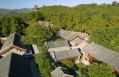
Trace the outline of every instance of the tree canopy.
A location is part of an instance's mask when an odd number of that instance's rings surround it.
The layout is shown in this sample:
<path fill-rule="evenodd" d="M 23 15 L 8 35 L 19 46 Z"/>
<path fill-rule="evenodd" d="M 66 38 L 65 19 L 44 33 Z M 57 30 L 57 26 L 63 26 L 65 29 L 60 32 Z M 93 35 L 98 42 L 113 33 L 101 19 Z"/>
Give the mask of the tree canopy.
<path fill-rule="evenodd" d="M 16 32 L 20 34 L 21 34 L 25 33 L 28 37 L 26 37 L 26 39 L 30 39 L 29 44 L 34 43 L 32 42 L 33 40 L 37 41 L 33 38 L 28 38 L 29 36 L 28 35 L 33 28 L 36 29 L 36 27 L 38 27 L 39 28 L 35 31 L 41 30 L 39 27 L 40 26 L 31 26 L 32 25 L 38 25 L 36 24 L 31 24 L 37 22 L 40 20 L 42 21 L 46 21 L 52 24 L 56 25 L 57 26 L 52 26 L 52 28 L 48 30 L 51 30 L 52 33 L 53 31 L 53 36 L 55 36 L 55 32 L 56 32 L 62 28 L 67 30 L 78 31 L 88 33 L 91 37 L 90 42 L 95 42 L 106 47 L 115 51 L 119 52 L 118 39 L 117 39 L 119 36 L 118 37 L 119 27 L 119 3 L 115 1 L 111 3 L 113 4 L 101 4 L 99 5 L 95 3 L 89 4 L 82 4 L 72 7 L 64 6 L 60 5 L 48 6 L 43 6 L 36 11 L 28 12 L 30 13 L 18 14 L 5 14 L 0 16 L 0 33 L 2 36 L 6 36 L 10 34 L 11 33 Z M 27 29 L 26 27 L 28 27 L 23 23 L 26 21 L 30 22 L 30 25 Z M 42 41 L 40 40 L 41 43 L 45 40 L 43 39 Z M 42 30 L 42 31 L 44 30 L 45 32 L 47 28 Z M 27 42 L 26 42 L 27 44 L 29 43 Z M 32 28 L 31 30 L 29 29 Z M 32 30 L 34 31 L 36 30 Z M 32 33 L 31 35 L 33 35 Z"/>
<path fill-rule="evenodd" d="M 42 77 L 51 77 L 50 71 L 51 72 L 52 71 L 52 67 L 51 66 L 50 61 L 47 57 L 46 54 L 38 54 L 35 58 L 35 62 L 37 63 L 40 74 Z"/>
<path fill-rule="evenodd" d="M 56 34 L 55 33 L 62 28 L 66 30 L 70 30 L 75 31 L 88 33 L 91 36 L 89 42 L 96 42 L 96 43 L 113 50 L 119 52 L 119 8 L 119 3 L 115 1 L 111 3 L 113 4 L 102 4 L 98 5 L 94 3 L 90 4 L 81 4 L 73 7 L 61 6 L 62 5 L 56 6 L 57 5 L 51 6 L 44 6 L 40 8 L 36 11 L 28 12 L 30 13 L 18 14 L 6 14 L 0 15 L 0 35 L 3 36 L 7 36 L 14 32 L 16 32 L 22 35 L 22 41 L 26 44 L 36 44 L 42 46 L 45 41 L 49 41 L 51 37 L 56 36 Z M 89 68 L 88 74 L 92 77 L 115 77 L 115 75 L 112 70 L 107 66 L 104 64 L 93 63 Z M 45 54 L 40 55 L 40 53 L 36 58 L 36 62 L 39 66 L 39 69 L 42 70 L 40 74 L 44 77 L 49 77 L 51 70 L 52 70 L 49 63 L 50 63 Z M 43 21 L 47 21 L 51 24 L 57 25 L 56 26 L 48 27 L 50 26 L 46 27 L 43 25 L 39 25 L 38 22 L 39 20 Z M 72 66 L 68 60 L 65 65 L 67 65 L 67 67 L 71 68 Z M 24 24 L 27 20 L 29 23 L 29 25 Z M 45 48 L 45 47 L 42 47 L 43 51 L 47 50 Z"/>
<path fill-rule="evenodd" d="M 91 42 L 95 42 L 108 48 L 118 52 L 119 51 L 118 40 L 119 24 L 119 12 L 118 8 L 119 8 L 118 2 L 115 1 L 111 3 L 113 4 L 101 4 L 99 5 L 95 3 L 89 4 L 83 4 L 72 7 L 62 6 L 61 5 L 57 6 L 56 5 L 52 6 L 44 6 L 39 9 L 39 13 L 40 12 L 43 14 L 44 18 L 45 21 L 49 21 L 51 23 L 56 25 L 60 25 L 60 28 L 63 28 L 67 30 L 78 31 L 88 33 L 91 37 L 90 43 Z"/>
<path fill-rule="evenodd" d="M 109 28 L 103 28 L 102 30 L 102 27 L 97 28 L 99 27 L 96 28 L 96 29 L 92 31 L 90 41 L 94 41 L 98 44 L 105 46 L 107 48 L 117 51 L 119 51 L 119 38 L 118 40 L 119 36 L 119 27 Z"/>
<path fill-rule="evenodd" d="M 26 28 L 25 33 L 26 35 L 22 37 L 22 42 L 24 42 L 26 44 L 32 44 L 43 45 L 45 41 L 46 41 L 51 38 L 51 34 L 50 33 L 46 28 L 46 27 L 42 25 L 38 25 L 38 23 L 36 22 L 32 23 L 28 26 L 30 27 L 27 27 L 27 30 Z"/>
<path fill-rule="evenodd" d="M 2 16 L 0 19 L 0 34 L 4 36 L 7 36 L 11 33 L 18 32 L 16 33 L 22 34 L 26 27 L 25 26 L 23 19 L 20 18 L 16 16 L 9 15 L 7 16 Z"/>
<path fill-rule="evenodd" d="M 88 69 L 88 75 L 91 77 L 116 77 L 116 75 L 113 69 L 108 66 L 107 65 L 102 63 L 97 63 L 95 62 L 91 64 Z"/>

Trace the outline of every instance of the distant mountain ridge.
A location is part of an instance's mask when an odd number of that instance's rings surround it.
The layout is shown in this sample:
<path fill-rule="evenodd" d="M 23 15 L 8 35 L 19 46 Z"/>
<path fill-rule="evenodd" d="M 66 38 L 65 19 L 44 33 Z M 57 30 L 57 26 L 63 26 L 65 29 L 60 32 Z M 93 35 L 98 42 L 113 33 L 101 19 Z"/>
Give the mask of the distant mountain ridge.
<path fill-rule="evenodd" d="M 14 14 L 19 13 L 26 13 L 32 11 L 32 8 L 28 8 L 16 9 L 8 9 L 0 8 L 0 14 L 12 13 L 12 14 L 16 13 Z"/>

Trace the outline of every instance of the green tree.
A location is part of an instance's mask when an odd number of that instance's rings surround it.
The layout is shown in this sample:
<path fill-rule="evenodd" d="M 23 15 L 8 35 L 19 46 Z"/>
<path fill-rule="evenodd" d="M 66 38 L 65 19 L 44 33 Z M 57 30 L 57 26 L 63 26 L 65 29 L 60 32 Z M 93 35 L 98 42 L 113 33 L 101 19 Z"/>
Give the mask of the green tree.
<path fill-rule="evenodd" d="M 72 61 L 68 59 L 61 60 L 62 63 L 68 68 L 69 68 L 69 69 L 73 67 L 73 65 Z"/>
<path fill-rule="evenodd" d="M 48 50 L 45 44 L 42 44 L 44 45 L 40 46 L 42 52 L 47 52 Z"/>
<path fill-rule="evenodd" d="M 45 41 L 49 40 L 51 38 L 51 34 L 50 33 L 47 29 L 47 27 L 40 25 L 39 26 L 37 22 L 32 22 L 29 26 L 29 28 L 28 26 L 25 32 L 26 36 L 23 36 L 21 40 L 23 41 L 21 42 L 24 42 L 26 44 L 32 44 L 43 45 Z"/>
<path fill-rule="evenodd" d="M 90 37 L 91 35 L 90 42 L 94 42 L 105 47 L 118 52 L 119 50 L 119 46 L 118 48 L 119 41 L 118 43 L 119 39 L 118 41 L 119 34 L 119 30 L 118 32 L 119 28 L 119 27 L 112 28 L 104 27 L 98 27 L 96 28 L 92 31 Z"/>
<path fill-rule="evenodd" d="M 20 34 L 22 34 L 25 29 L 25 25 L 22 23 L 24 22 L 22 18 L 12 16 L 11 18 L 10 16 L 11 21 L 10 25 L 11 23 L 10 32 L 11 33 L 16 32 Z"/>
<path fill-rule="evenodd" d="M 20 34 L 22 34 L 25 29 L 25 24 L 22 22 L 24 22 L 22 18 L 16 15 L 3 15 L 0 19 L 0 29 L 3 36 L 7 36 L 12 33 L 16 32 Z"/>
<path fill-rule="evenodd" d="M 113 69 L 108 66 L 107 65 L 102 63 L 97 63 L 95 62 L 91 64 L 88 69 L 88 75 L 91 77 L 116 77 L 116 75 Z"/>
<path fill-rule="evenodd" d="M 44 20 L 44 17 L 41 12 L 37 11 L 34 11 L 30 12 L 26 14 L 23 15 L 25 16 L 24 19 L 27 20 L 31 21 L 31 20 L 35 21 Z M 25 17 L 26 17 L 26 18 L 25 19 Z"/>
<path fill-rule="evenodd" d="M 39 72 L 42 77 L 51 77 L 50 72 L 52 71 L 52 67 L 51 66 L 50 61 L 47 57 L 46 54 L 39 54 L 35 57 L 35 61 L 38 66 Z"/>
<path fill-rule="evenodd" d="M 11 22 L 10 18 L 9 18 L 5 16 L 1 18 L 2 27 L 1 25 L 2 30 L 1 31 L 2 35 L 7 36 L 10 31 L 10 27 L 9 29 L 10 25 L 11 27 L 10 20 Z"/>

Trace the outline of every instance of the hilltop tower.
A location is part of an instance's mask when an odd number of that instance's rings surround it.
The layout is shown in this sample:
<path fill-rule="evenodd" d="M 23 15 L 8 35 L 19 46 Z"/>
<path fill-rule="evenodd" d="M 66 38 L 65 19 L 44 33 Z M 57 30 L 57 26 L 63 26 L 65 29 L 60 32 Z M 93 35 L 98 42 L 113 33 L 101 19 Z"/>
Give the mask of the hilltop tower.
<path fill-rule="evenodd" d="M 34 5 L 33 11 L 38 11 L 38 6 L 36 5 Z"/>

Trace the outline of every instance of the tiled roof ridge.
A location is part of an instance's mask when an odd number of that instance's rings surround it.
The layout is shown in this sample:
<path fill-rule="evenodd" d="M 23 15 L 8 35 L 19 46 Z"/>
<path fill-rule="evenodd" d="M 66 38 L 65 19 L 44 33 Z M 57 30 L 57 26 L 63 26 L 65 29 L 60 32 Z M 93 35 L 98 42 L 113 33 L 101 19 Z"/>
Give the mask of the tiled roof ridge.
<path fill-rule="evenodd" d="M 60 71 L 60 77 L 64 77 L 65 75 L 69 75 L 70 77 L 70 72 L 66 69 L 68 68 L 66 68 L 59 66 L 50 73 L 52 74 L 58 74 L 56 73 Z M 59 75 L 55 76 L 58 77 L 59 77 Z M 54 76 L 53 75 L 53 77 L 54 77 Z"/>
<path fill-rule="evenodd" d="M 32 73 L 31 68 L 29 63 L 31 62 L 28 60 L 29 59 L 24 56 L 14 53 L 8 53 L 8 55 L 4 57 L 0 60 L 1 64 L 0 62 L 0 66 L 2 66 L 4 67 L 0 68 L 1 72 L 0 73 L 0 77 L 32 77 Z"/>
<path fill-rule="evenodd" d="M 14 45 L 14 41 L 15 43 L 14 39 L 15 41 L 16 32 L 15 32 L 12 34 L 14 38 L 13 39 L 12 45 Z"/>
<path fill-rule="evenodd" d="M 13 45 L 14 39 L 12 41 L 12 43 L 11 43 L 7 46 L 6 47 L 1 49 L 0 51 L 2 52 L 3 51 L 7 48 L 9 48 L 9 46 Z M 14 36 L 15 39 L 15 31 L 14 33 L 7 37 L 8 38 L 12 36 Z M 7 39 L 6 38 L 6 40 L 7 40 Z"/>
<path fill-rule="evenodd" d="M 119 71 L 119 66 L 118 68 L 119 61 L 118 57 L 119 59 L 119 53 L 113 50 L 112 50 L 100 45 L 93 42 L 92 43 L 85 47 L 84 50 L 84 51 L 94 57 L 100 61 L 101 61 L 106 64 L 110 66 L 116 70 Z"/>
<path fill-rule="evenodd" d="M 88 37 L 90 36 L 86 33 L 81 32 L 69 31 L 61 29 L 62 30 L 60 30 L 57 32 L 58 36 L 59 36 L 65 39 L 70 41 L 74 39 L 76 37 L 80 37 L 78 38 L 85 39 L 87 37 Z"/>
<path fill-rule="evenodd" d="M 115 53 L 119 54 L 119 53 L 118 53 L 115 51 L 107 48 L 94 42 L 90 43 L 93 44 L 95 44 L 101 47 L 101 48 L 99 49 L 104 48 L 109 51 L 113 51 Z M 90 45 L 90 44 L 89 43 L 89 45 Z"/>
<path fill-rule="evenodd" d="M 87 37 L 89 35 L 86 33 L 75 31 L 70 31 L 64 30 L 65 31 L 76 34 L 78 35 L 79 34 L 83 35 L 84 33 Z M 60 29 L 62 30 L 64 29 Z"/>

